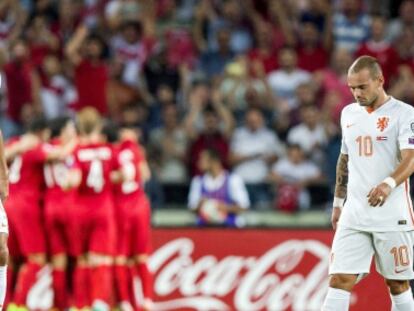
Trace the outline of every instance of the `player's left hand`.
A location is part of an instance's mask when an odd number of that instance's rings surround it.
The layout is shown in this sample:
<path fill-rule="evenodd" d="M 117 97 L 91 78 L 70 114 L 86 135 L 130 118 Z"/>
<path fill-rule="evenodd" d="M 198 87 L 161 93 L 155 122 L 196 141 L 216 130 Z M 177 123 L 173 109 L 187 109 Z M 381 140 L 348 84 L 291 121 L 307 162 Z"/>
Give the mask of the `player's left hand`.
<path fill-rule="evenodd" d="M 371 190 L 367 196 L 368 198 L 368 202 L 371 206 L 375 207 L 379 205 L 380 206 L 382 206 L 391 192 L 391 188 L 388 184 L 384 183 L 381 183 L 375 187 Z"/>

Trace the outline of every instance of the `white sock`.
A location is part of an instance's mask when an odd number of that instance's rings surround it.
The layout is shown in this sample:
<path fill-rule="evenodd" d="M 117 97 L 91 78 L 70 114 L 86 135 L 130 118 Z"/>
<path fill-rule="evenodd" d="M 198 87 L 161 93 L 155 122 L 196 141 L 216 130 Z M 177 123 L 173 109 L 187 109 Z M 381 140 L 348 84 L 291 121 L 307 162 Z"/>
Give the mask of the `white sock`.
<path fill-rule="evenodd" d="M 99 299 L 95 299 L 92 305 L 92 310 L 101 311 L 108 311 L 110 310 L 110 306 L 105 302 Z"/>
<path fill-rule="evenodd" d="M 0 266 L 0 310 L 2 310 L 6 294 L 7 286 L 7 266 Z"/>
<path fill-rule="evenodd" d="M 351 293 L 345 290 L 328 287 L 328 292 L 323 305 L 322 310 L 323 311 L 348 311 L 349 307 L 349 304 Z"/>
<path fill-rule="evenodd" d="M 406 291 L 400 294 L 396 295 L 391 295 L 392 305 L 392 311 L 414 311 L 414 302 L 411 288 Z"/>

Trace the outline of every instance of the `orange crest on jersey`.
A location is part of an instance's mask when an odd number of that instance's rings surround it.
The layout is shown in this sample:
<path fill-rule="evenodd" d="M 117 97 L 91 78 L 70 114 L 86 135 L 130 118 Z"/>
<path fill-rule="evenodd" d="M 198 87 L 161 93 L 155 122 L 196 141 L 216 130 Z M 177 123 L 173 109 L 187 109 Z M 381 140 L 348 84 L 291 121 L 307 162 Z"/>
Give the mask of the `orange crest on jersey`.
<path fill-rule="evenodd" d="M 387 127 L 389 122 L 389 118 L 387 117 L 380 117 L 382 118 L 378 118 L 377 123 L 377 128 L 380 129 L 381 132 Z"/>

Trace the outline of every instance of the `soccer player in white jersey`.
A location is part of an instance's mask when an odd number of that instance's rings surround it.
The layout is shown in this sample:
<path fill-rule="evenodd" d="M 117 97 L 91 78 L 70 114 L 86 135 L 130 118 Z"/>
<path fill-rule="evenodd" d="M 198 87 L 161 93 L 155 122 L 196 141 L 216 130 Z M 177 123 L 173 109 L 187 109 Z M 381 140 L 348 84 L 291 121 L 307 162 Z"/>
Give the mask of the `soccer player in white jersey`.
<path fill-rule="evenodd" d="M 373 256 L 375 256 L 376 269 L 383 276 L 390 291 L 393 311 L 414 311 L 414 302 L 408 279 L 414 279 L 413 264 L 413 240 L 414 218 L 409 190 L 408 180 L 414 169 L 414 108 L 386 94 L 383 87 L 384 79 L 381 68 L 376 59 L 369 56 L 360 56 L 350 67 L 348 73 L 348 85 L 357 102 L 344 107 L 341 117 L 342 144 L 337 166 L 335 193 L 332 216 L 332 225 L 336 231 L 332 246 L 329 270 L 330 278 L 328 291 L 322 311 L 337 311 L 348 310 L 351 291 L 358 280 L 368 273 Z"/>

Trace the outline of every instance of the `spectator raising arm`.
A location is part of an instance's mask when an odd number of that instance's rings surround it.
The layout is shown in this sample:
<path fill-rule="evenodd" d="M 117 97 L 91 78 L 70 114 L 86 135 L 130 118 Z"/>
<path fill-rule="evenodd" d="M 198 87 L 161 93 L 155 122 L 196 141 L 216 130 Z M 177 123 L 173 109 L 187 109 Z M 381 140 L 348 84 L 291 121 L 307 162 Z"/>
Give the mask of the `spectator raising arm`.
<path fill-rule="evenodd" d="M 270 0 L 269 3 L 269 7 L 268 9 L 270 13 L 271 17 L 271 22 L 279 27 L 282 32 L 284 36 L 286 41 L 286 45 L 290 46 L 294 46 L 296 43 L 296 39 L 293 31 L 293 27 L 291 22 L 289 19 L 289 14 L 286 9 L 286 4 L 279 0 Z"/>
<path fill-rule="evenodd" d="M 212 95 L 212 104 L 214 108 L 221 120 L 223 125 L 223 129 L 222 131 L 225 137 L 230 138 L 233 132 L 235 125 L 235 121 L 233 116 L 230 110 L 223 104 L 221 92 L 217 89 L 214 89 Z"/>
<path fill-rule="evenodd" d="M 88 28 L 84 25 L 80 25 L 82 26 L 78 27 L 74 34 L 70 40 L 67 44 L 65 48 L 65 54 L 70 61 L 73 65 L 77 65 L 82 61 L 82 57 L 80 52 L 80 48 L 82 44 L 86 38 L 88 36 L 89 32 Z"/>

